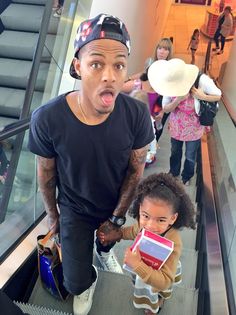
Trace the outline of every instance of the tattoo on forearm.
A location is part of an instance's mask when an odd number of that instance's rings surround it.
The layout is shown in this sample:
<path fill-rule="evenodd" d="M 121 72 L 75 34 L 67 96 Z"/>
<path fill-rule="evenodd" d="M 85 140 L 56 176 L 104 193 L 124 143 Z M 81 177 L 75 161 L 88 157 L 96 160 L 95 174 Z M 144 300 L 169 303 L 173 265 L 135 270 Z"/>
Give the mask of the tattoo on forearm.
<path fill-rule="evenodd" d="M 125 215 L 132 201 L 134 194 L 136 188 L 143 174 L 146 158 L 148 147 L 149 146 L 146 146 L 142 148 L 137 150 L 132 151 L 131 157 L 130 159 L 129 168 L 127 172 L 127 175 L 123 183 L 121 190 L 119 202 L 114 212 L 115 215 Z"/>
<path fill-rule="evenodd" d="M 54 159 L 48 159 L 40 157 L 38 157 L 38 182 L 40 190 L 42 194 L 45 207 L 47 212 L 51 212 L 55 213 L 56 211 L 56 172 L 55 163 Z"/>

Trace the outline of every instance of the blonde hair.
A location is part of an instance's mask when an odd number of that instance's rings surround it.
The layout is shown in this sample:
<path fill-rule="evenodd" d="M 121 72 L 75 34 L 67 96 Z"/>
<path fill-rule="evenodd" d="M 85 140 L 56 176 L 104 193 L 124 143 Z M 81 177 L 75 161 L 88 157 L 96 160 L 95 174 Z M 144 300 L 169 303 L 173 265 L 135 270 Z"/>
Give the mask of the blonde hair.
<path fill-rule="evenodd" d="M 153 58 L 155 62 L 157 59 L 157 53 L 156 53 L 158 48 L 164 48 L 168 50 L 169 52 L 168 56 L 167 56 L 166 60 L 170 60 L 172 58 L 173 52 L 173 44 L 170 38 L 162 38 L 158 43 L 155 49 L 154 54 L 154 58 Z"/>

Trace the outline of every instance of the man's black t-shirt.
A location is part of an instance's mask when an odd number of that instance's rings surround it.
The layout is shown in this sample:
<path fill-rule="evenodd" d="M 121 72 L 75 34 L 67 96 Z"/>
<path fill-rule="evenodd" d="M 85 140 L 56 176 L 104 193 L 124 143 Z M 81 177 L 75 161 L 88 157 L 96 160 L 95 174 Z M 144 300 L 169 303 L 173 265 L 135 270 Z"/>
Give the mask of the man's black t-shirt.
<path fill-rule="evenodd" d="M 55 158 L 57 170 L 58 204 L 68 206 L 78 212 L 94 216 L 100 218 L 105 218 L 113 211 L 117 204 L 121 187 L 126 174 L 129 162 L 131 151 L 137 149 L 141 148 L 150 143 L 154 137 L 149 113 L 146 105 L 123 94 L 119 94 L 116 100 L 114 110 L 104 122 L 98 125 L 90 126 L 83 123 L 73 114 L 66 100 L 66 94 L 64 94 L 50 101 L 50 102 L 34 111 L 32 115 L 29 138 L 29 148 L 33 153 L 46 158 Z"/>

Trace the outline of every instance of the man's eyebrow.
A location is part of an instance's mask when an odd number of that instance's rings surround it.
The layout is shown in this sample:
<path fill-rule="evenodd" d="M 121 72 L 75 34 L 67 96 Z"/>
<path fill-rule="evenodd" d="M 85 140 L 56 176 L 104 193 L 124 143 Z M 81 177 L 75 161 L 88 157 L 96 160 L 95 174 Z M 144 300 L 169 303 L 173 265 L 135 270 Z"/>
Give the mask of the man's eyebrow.
<path fill-rule="evenodd" d="M 105 57 L 105 54 L 97 52 L 92 52 L 88 55 L 91 56 L 98 56 Z M 116 54 L 116 58 L 125 58 L 126 59 L 127 58 L 126 54 L 121 53 L 117 55 Z"/>

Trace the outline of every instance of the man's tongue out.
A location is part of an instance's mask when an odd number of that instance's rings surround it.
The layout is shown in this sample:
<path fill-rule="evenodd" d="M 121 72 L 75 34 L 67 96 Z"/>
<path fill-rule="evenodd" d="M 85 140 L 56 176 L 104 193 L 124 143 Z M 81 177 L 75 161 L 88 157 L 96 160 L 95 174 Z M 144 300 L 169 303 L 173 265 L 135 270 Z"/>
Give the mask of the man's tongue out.
<path fill-rule="evenodd" d="M 104 92 L 106 93 L 102 93 L 101 97 L 104 104 L 104 105 L 109 106 L 113 104 L 113 100 L 114 100 L 112 93 L 108 92 Z"/>

